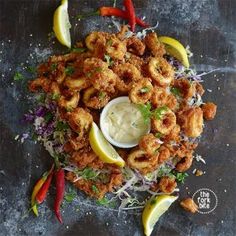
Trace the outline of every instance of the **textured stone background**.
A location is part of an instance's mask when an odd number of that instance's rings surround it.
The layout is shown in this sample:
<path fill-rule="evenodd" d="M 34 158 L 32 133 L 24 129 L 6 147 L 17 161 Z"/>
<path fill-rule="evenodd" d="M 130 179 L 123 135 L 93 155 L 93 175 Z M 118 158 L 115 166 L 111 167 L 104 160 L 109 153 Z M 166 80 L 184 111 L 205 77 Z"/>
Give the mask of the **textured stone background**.
<path fill-rule="evenodd" d="M 0 235 L 71 235 L 100 235 L 104 236 L 133 235 L 138 236 L 143 234 L 139 214 L 123 213 L 118 217 L 117 211 L 97 206 L 80 193 L 78 199 L 71 204 L 64 204 L 64 225 L 59 225 L 52 212 L 54 189 L 51 190 L 49 199 L 40 208 L 40 216 L 36 219 L 32 214 L 26 215 L 29 204 L 29 195 L 36 180 L 44 170 L 49 167 L 51 160 L 49 156 L 39 144 L 35 145 L 32 141 L 26 141 L 23 145 L 13 139 L 16 135 L 25 132 L 28 128 L 19 122 L 23 113 L 29 109 L 30 103 L 27 98 L 26 82 L 13 83 L 13 76 L 16 70 L 21 70 L 26 64 L 34 65 L 52 53 L 66 51 L 57 43 L 49 42 L 47 36 L 52 30 L 52 15 L 59 1 L 45 0 L 20 1 L 12 0 L 0 0 Z M 147 17 L 147 21 L 153 24 L 159 21 L 158 33 L 175 37 L 184 43 L 189 45 L 194 53 L 191 63 L 200 72 L 218 70 L 204 77 L 206 88 L 211 89 L 212 93 L 206 92 L 205 100 L 215 101 L 219 105 L 217 117 L 214 121 L 207 123 L 201 143 L 196 151 L 206 159 L 206 166 L 195 163 L 190 172 L 190 176 L 182 187 L 181 197 L 186 196 L 188 190 L 191 196 L 198 188 L 208 187 L 217 194 L 219 202 L 218 206 L 214 212 L 208 215 L 191 215 L 183 210 L 176 204 L 161 218 L 155 229 L 153 235 L 202 235 L 206 236 L 217 235 L 236 235 L 236 206 L 235 202 L 236 188 L 235 178 L 236 166 L 235 156 L 236 130 L 235 120 L 236 78 L 236 66 L 235 62 L 236 50 L 236 0 L 150 0 L 146 1 L 134 0 L 138 15 Z M 88 1 L 70 0 L 70 13 L 72 25 L 72 34 L 73 40 L 80 39 L 92 30 L 112 30 L 107 26 L 111 23 L 110 19 L 98 17 L 92 17 L 79 22 L 75 19 L 76 15 L 86 11 L 91 11 L 102 5 L 111 5 L 111 1 Z M 195 179 L 191 172 L 197 166 L 207 172 L 204 176 Z"/>

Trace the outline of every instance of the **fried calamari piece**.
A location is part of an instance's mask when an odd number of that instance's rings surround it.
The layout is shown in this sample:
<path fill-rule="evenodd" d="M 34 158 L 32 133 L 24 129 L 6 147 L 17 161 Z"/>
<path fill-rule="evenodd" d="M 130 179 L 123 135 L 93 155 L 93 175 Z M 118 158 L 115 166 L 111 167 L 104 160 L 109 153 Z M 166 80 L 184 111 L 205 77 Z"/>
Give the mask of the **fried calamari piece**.
<path fill-rule="evenodd" d="M 126 44 L 128 52 L 130 52 L 136 55 L 141 56 L 144 54 L 146 46 L 145 45 L 141 40 L 134 36 L 132 36 L 128 38 L 127 37 Z"/>
<path fill-rule="evenodd" d="M 157 154 L 160 146 L 160 142 L 161 143 L 159 139 L 155 137 L 152 133 L 150 133 L 145 135 L 140 139 L 139 143 L 139 147 L 140 149 L 145 151 L 148 156 L 158 155 Z"/>
<path fill-rule="evenodd" d="M 150 82 L 148 78 L 142 78 L 137 82 L 133 83 L 132 89 L 129 92 L 129 97 L 132 102 L 136 104 L 144 104 L 148 102 L 152 95 L 153 89 L 152 83 Z"/>
<path fill-rule="evenodd" d="M 68 139 L 68 144 L 66 145 L 70 145 L 70 150 L 77 151 L 83 148 L 89 147 L 89 140 L 87 135 L 85 135 L 82 137 L 81 137 L 77 135 L 73 137 L 70 137 L 69 141 Z M 66 147 L 69 148 L 69 146 Z"/>
<path fill-rule="evenodd" d="M 129 63 L 135 66 L 141 73 L 141 74 L 145 75 L 144 66 L 145 66 L 145 62 L 142 57 L 137 56 L 131 53 L 127 52 L 125 56 L 126 60 L 126 63 Z"/>
<path fill-rule="evenodd" d="M 195 202 L 194 202 L 192 198 L 187 198 L 183 200 L 180 202 L 180 205 L 187 211 L 188 211 L 192 213 L 196 213 L 198 209 L 198 207 Z"/>
<path fill-rule="evenodd" d="M 93 121 L 93 119 L 90 113 L 86 111 L 82 108 L 78 108 L 80 107 L 76 108 L 71 112 L 69 112 L 67 116 L 68 122 L 73 131 L 77 132 L 80 137 L 81 137 L 88 132 L 90 128 Z"/>
<path fill-rule="evenodd" d="M 75 61 L 78 55 L 77 53 L 72 53 L 74 52 L 62 55 L 55 55 L 51 56 L 49 60 L 50 64 L 55 63 L 66 62 Z"/>
<path fill-rule="evenodd" d="M 180 140 L 180 127 L 177 123 L 172 130 L 171 130 L 169 134 L 164 136 L 163 140 L 164 142 L 168 142 L 172 141 L 179 142 Z"/>
<path fill-rule="evenodd" d="M 106 49 L 106 54 L 112 58 L 114 60 L 123 60 L 125 55 L 127 51 L 126 44 L 125 42 L 120 40 L 116 37 L 113 34 L 106 42 L 106 46 L 105 51 Z"/>
<path fill-rule="evenodd" d="M 203 104 L 201 108 L 203 112 L 203 115 L 204 119 L 209 120 L 215 119 L 214 118 L 216 114 L 217 106 L 213 103 L 209 102 L 204 104 Z"/>
<path fill-rule="evenodd" d="M 177 118 L 178 123 L 183 130 L 186 136 L 194 138 L 200 136 L 203 130 L 203 112 L 200 107 L 192 107 L 188 108 L 187 106 L 187 108 L 178 112 L 177 116 L 178 120 Z"/>
<path fill-rule="evenodd" d="M 118 75 L 116 86 L 119 91 L 126 92 L 130 92 L 128 91 L 132 88 L 133 82 L 137 82 L 141 77 L 141 74 L 139 70 L 133 65 L 129 63 L 125 63 L 123 64 L 119 64 L 118 66 L 114 67 L 113 71 Z"/>
<path fill-rule="evenodd" d="M 152 129 L 154 132 L 158 132 L 164 135 L 165 135 L 169 134 L 174 127 L 175 127 L 176 123 L 176 117 L 174 112 L 173 112 L 168 108 L 163 109 L 159 117 L 153 118 L 151 119 L 151 123 Z"/>
<path fill-rule="evenodd" d="M 80 99 L 80 95 L 79 92 L 74 92 L 69 96 L 60 96 L 59 101 L 58 99 L 58 104 L 60 108 L 63 108 L 67 110 L 68 111 L 69 111 L 77 107 Z"/>
<path fill-rule="evenodd" d="M 92 58 L 88 58 L 84 60 L 83 65 L 83 71 L 87 78 L 88 77 L 92 77 L 94 72 L 95 73 L 98 72 L 104 69 L 104 68 L 108 68 L 108 64 L 100 59 L 95 57 L 90 57 Z"/>
<path fill-rule="evenodd" d="M 176 170 L 180 172 L 184 172 L 188 170 L 191 166 L 192 164 L 193 158 L 192 154 L 189 154 L 187 155 L 178 162 L 176 166 Z"/>
<path fill-rule="evenodd" d="M 136 169 L 141 172 L 140 173 L 144 175 L 156 169 L 158 165 L 158 152 L 157 155 L 153 155 L 150 157 L 148 157 L 146 152 L 138 149 L 139 150 L 130 151 L 132 152 L 128 155 L 127 162 L 128 166 L 134 169 Z"/>
<path fill-rule="evenodd" d="M 51 81 L 46 77 L 42 77 L 44 76 L 40 77 L 39 77 L 29 82 L 29 90 L 32 92 L 36 92 L 40 89 L 44 89 L 42 90 L 47 93 L 48 91 L 49 93 L 50 89 Z"/>
<path fill-rule="evenodd" d="M 113 93 L 115 92 L 115 87 L 117 82 L 117 78 L 118 78 L 116 74 L 110 69 L 106 68 L 105 68 L 100 71 L 94 72 L 92 76 L 90 77 L 89 78 L 94 88 L 98 90 L 106 92 Z"/>
<path fill-rule="evenodd" d="M 157 58 L 151 58 L 148 64 L 148 70 L 149 74 L 153 81 L 155 83 L 160 86 L 165 87 L 169 86 L 173 80 L 174 78 L 174 71 L 172 67 L 164 58 L 160 57 L 155 57 Z"/>
<path fill-rule="evenodd" d="M 161 192 L 169 194 L 173 192 L 177 185 L 176 180 L 175 182 L 175 178 L 172 178 L 165 176 L 161 178 L 159 184 L 159 188 L 161 191 Z"/>
<path fill-rule="evenodd" d="M 156 33 L 153 32 L 148 34 L 147 35 L 144 40 L 144 42 L 146 46 L 150 51 L 153 56 L 162 57 L 166 53 L 164 45 L 159 41 Z"/>
<path fill-rule="evenodd" d="M 167 161 L 170 157 L 170 152 L 168 148 L 166 146 L 162 145 L 159 150 L 158 163 L 159 164 L 161 165 L 162 164 Z"/>
<path fill-rule="evenodd" d="M 80 90 L 88 88 L 91 84 L 91 80 L 90 82 L 89 79 L 84 76 L 82 77 L 76 78 L 66 77 L 65 82 L 64 80 L 64 85 L 68 88 L 72 90 L 80 91 Z"/>
<path fill-rule="evenodd" d="M 106 105 L 108 103 L 110 98 L 106 92 L 100 91 L 92 87 L 85 89 L 83 96 L 83 101 L 86 106 L 95 109 L 100 109 Z"/>
<path fill-rule="evenodd" d="M 73 152 L 70 158 L 70 162 L 75 164 L 79 169 L 84 169 L 85 167 L 89 167 L 97 169 L 100 169 L 104 167 L 104 162 L 101 161 L 98 157 L 89 146 L 88 148 L 84 148 L 77 151 Z"/>
<path fill-rule="evenodd" d="M 95 31 L 91 33 L 86 37 L 85 42 L 86 45 L 89 50 L 94 52 L 95 51 L 97 47 L 101 46 L 105 46 L 106 42 L 106 34 L 102 32 L 97 32 Z"/>
<path fill-rule="evenodd" d="M 126 34 L 129 30 L 127 25 L 122 25 L 121 28 L 120 32 L 117 33 L 116 36 L 120 41 L 121 39 L 121 41 L 125 39 Z"/>

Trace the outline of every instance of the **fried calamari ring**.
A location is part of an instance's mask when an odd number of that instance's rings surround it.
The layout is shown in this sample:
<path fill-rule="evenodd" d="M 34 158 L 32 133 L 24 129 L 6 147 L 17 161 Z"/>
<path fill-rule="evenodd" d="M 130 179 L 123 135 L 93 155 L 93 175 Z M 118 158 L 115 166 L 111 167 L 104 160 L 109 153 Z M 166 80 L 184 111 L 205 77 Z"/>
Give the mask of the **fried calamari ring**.
<path fill-rule="evenodd" d="M 108 68 L 108 64 L 100 59 L 99 58 L 91 57 L 93 58 L 88 58 L 84 60 L 83 66 L 83 70 L 84 74 L 88 77 L 91 77 L 93 74 L 94 73 L 99 71 L 105 68 Z"/>
<path fill-rule="evenodd" d="M 180 162 L 178 162 L 176 166 L 176 170 L 180 172 L 184 172 L 188 170 L 191 166 L 192 164 L 193 158 L 191 154 L 187 155 L 186 157 L 182 158 Z"/>
<path fill-rule="evenodd" d="M 67 77 L 65 80 L 64 85 L 70 89 L 73 90 L 79 91 L 83 89 L 88 88 L 90 86 L 90 82 L 89 79 L 83 76 L 83 77 L 78 78 L 74 79 L 76 78 Z"/>
<path fill-rule="evenodd" d="M 80 96 L 81 95 L 77 92 L 73 92 L 71 96 L 67 97 L 62 95 L 59 99 L 58 102 L 59 107 L 64 108 L 68 111 L 77 107 L 79 102 Z"/>
<path fill-rule="evenodd" d="M 158 164 L 162 164 L 167 161 L 170 157 L 170 152 L 168 148 L 162 145 L 159 150 L 158 163 Z"/>
<path fill-rule="evenodd" d="M 92 76 L 90 77 L 89 78 L 94 88 L 95 88 L 98 90 L 99 90 L 106 92 L 113 93 L 115 92 L 115 87 L 117 82 L 117 78 L 118 78 L 116 74 L 110 69 L 106 68 L 105 68 L 100 71 L 94 72 Z"/>
<path fill-rule="evenodd" d="M 137 82 L 141 77 L 141 73 L 140 72 L 136 67 L 129 63 L 124 63 L 126 64 L 121 64 L 115 67 L 114 70 L 114 71 L 118 76 L 116 85 L 118 90 L 122 92 L 128 92 L 132 87 L 133 82 Z"/>
<path fill-rule="evenodd" d="M 102 92 L 92 87 L 85 89 L 83 96 L 83 101 L 87 107 L 93 108 L 96 109 L 100 109 L 106 105 L 109 101 L 110 98 L 106 92 Z"/>
<path fill-rule="evenodd" d="M 48 78 L 41 76 L 43 77 L 39 77 L 35 79 L 34 80 L 29 82 L 29 90 L 32 92 L 36 92 L 40 89 L 44 89 L 42 90 L 47 93 L 48 91 L 49 93 L 50 89 L 51 82 Z"/>
<path fill-rule="evenodd" d="M 111 37 L 106 43 L 106 54 L 112 58 L 112 59 L 123 60 L 124 57 L 127 50 L 126 45 L 125 43 L 121 41 L 117 38 L 115 37 Z"/>
<path fill-rule="evenodd" d="M 168 142 L 173 141 L 178 142 L 180 139 L 180 127 L 177 123 L 174 128 L 171 130 L 169 134 L 164 137 L 164 142 Z"/>
<path fill-rule="evenodd" d="M 151 99 L 152 106 L 155 108 L 164 106 L 164 104 L 165 106 L 167 101 L 168 95 L 168 94 L 166 90 L 167 89 L 163 89 L 165 88 L 155 86 L 153 90 L 153 93 Z"/>
<path fill-rule="evenodd" d="M 173 192 L 177 185 L 176 180 L 175 182 L 175 178 L 172 178 L 165 176 L 161 178 L 159 183 L 159 187 L 161 191 L 161 192 L 169 194 Z"/>
<path fill-rule="evenodd" d="M 126 40 L 127 50 L 132 53 L 136 55 L 141 56 L 144 54 L 145 50 L 145 45 L 141 40 L 136 37 L 132 36 L 133 37 L 130 37 Z"/>
<path fill-rule="evenodd" d="M 158 163 L 158 155 L 154 155 L 151 157 L 147 157 L 147 153 L 145 151 L 141 150 L 137 150 L 133 151 L 129 154 L 127 159 L 127 163 L 131 168 L 136 169 L 140 171 L 140 173 L 145 174 L 152 171 L 157 167 Z"/>
<path fill-rule="evenodd" d="M 152 133 L 144 135 L 141 139 L 140 138 L 139 145 L 140 149 L 145 151 L 146 152 L 148 156 L 156 155 L 158 152 L 158 150 L 160 146 L 160 140 L 155 137 Z"/>
<path fill-rule="evenodd" d="M 144 40 L 145 43 L 147 48 L 150 50 L 153 56 L 162 57 L 166 53 L 164 45 L 158 40 L 157 34 L 153 32 L 154 33 L 151 33 L 147 34 L 147 35 Z"/>
<path fill-rule="evenodd" d="M 203 112 L 201 108 L 199 107 L 191 107 L 183 110 L 178 113 L 178 122 L 186 135 L 189 137 L 195 138 L 199 136 L 200 136 L 203 130 Z"/>
<path fill-rule="evenodd" d="M 85 43 L 87 47 L 90 51 L 95 51 L 95 49 L 100 45 L 104 45 L 104 47 L 106 43 L 106 39 L 105 36 L 103 32 L 97 32 L 95 31 L 91 33 L 86 37 L 85 42 Z"/>
<path fill-rule="evenodd" d="M 86 111 L 82 108 L 77 107 L 71 112 L 67 115 L 68 123 L 74 132 L 78 133 L 79 137 L 81 137 L 86 133 L 88 133 L 93 121 L 93 119 L 90 113 Z"/>
<path fill-rule="evenodd" d="M 132 88 L 129 93 L 129 97 L 132 102 L 136 104 L 144 104 L 147 102 L 148 102 L 152 95 L 153 89 L 152 83 L 147 79 L 149 78 L 142 78 L 137 82 L 133 84 Z"/>
<path fill-rule="evenodd" d="M 166 108 L 161 112 L 160 117 L 156 118 L 152 118 L 152 123 L 151 121 L 153 131 L 158 132 L 159 132 L 164 135 L 165 135 L 169 134 L 174 127 L 175 127 L 176 123 L 176 118 L 175 113 L 170 110 L 169 108 Z"/>
<path fill-rule="evenodd" d="M 172 81 L 174 78 L 174 71 L 171 65 L 163 58 L 159 57 L 160 58 L 151 58 L 151 59 L 148 64 L 148 71 L 152 79 L 157 85 L 165 87 L 170 85 Z"/>

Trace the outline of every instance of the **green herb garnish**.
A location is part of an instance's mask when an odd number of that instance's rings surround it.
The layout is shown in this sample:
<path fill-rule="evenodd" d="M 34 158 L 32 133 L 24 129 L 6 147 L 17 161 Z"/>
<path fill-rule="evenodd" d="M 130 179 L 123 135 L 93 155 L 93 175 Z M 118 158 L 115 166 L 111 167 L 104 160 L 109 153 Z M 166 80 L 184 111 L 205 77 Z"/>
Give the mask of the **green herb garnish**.
<path fill-rule="evenodd" d="M 84 179 L 95 179 L 97 176 L 98 175 L 92 168 L 89 167 L 85 168 L 82 172 L 81 177 Z"/>
<path fill-rule="evenodd" d="M 76 198 L 77 194 L 75 190 L 71 189 L 69 189 L 69 192 L 65 194 L 64 199 L 69 203 L 70 203 Z"/>
<path fill-rule="evenodd" d="M 107 62 L 109 66 L 112 66 L 114 62 L 110 56 L 105 54 L 104 57 L 104 58 L 106 62 L 106 64 Z"/>
<path fill-rule="evenodd" d="M 51 100 L 56 100 L 56 101 L 60 98 L 60 94 L 54 93 L 53 93 L 51 98 L 53 99 Z"/>
<path fill-rule="evenodd" d="M 103 100 L 105 98 L 106 94 L 105 92 L 99 92 L 98 96 L 99 98 L 99 100 Z"/>
<path fill-rule="evenodd" d="M 163 134 L 159 132 L 158 131 L 155 135 L 156 138 L 160 139 L 163 135 Z"/>
<path fill-rule="evenodd" d="M 185 183 L 184 182 L 187 176 L 190 176 L 186 173 L 176 173 L 175 176 L 177 181 L 181 183 Z"/>
<path fill-rule="evenodd" d="M 53 115 L 53 114 L 49 112 L 44 116 L 44 117 L 45 122 L 48 123 L 51 119 L 52 121 Z"/>
<path fill-rule="evenodd" d="M 74 67 L 70 66 L 67 66 L 65 69 L 65 74 L 70 76 L 71 75 L 73 74 L 75 70 Z"/>
<path fill-rule="evenodd" d="M 151 105 L 149 102 L 146 104 L 139 104 L 138 106 L 139 110 L 141 113 L 143 117 L 145 123 L 148 123 L 149 122 L 152 115 L 151 109 Z"/>
<path fill-rule="evenodd" d="M 181 97 L 181 93 L 180 89 L 175 87 L 171 87 L 170 92 L 174 95 L 178 97 Z"/>
<path fill-rule="evenodd" d="M 92 185 L 91 188 L 94 193 L 98 194 L 99 193 L 99 189 L 95 186 L 97 185 Z"/>
<path fill-rule="evenodd" d="M 111 40 L 110 38 L 106 43 L 107 46 L 112 46 L 113 42 L 112 38 Z"/>
<path fill-rule="evenodd" d="M 25 78 L 20 72 L 16 72 L 13 78 L 15 82 L 16 81 L 19 81 L 25 79 Z"/>
<path fill-rule="evenodd" d="M 150 91 L 150 88 L 148 87 L 144 87 L 140 89 L 140 93 L 146 93 Z"/>
<path fill-rule="evenodd" d="M 66 131 L 69 127 L 69 125 L 68 124 L 61 121 L 58 121 L 56 125 L 56 131 Z"/>
<path fill-rule="evenodd" d="M 88 49 L 84 48 L 74 48 L 70 51 L 72 52 L 81 53 L 86 51 Z"/>
<path fill-rule="evenodd" d="M 32 66 L 28 66 L 26 69 L 28 72 L 33 74 L 36 73 L 37 68 Z"/>
<path fill-rule="evenodd" d="M 154 117 L 155 118 L 159 120 L 163 119 L 162 118 L 162 117 L 168 109 L 168 107 L 166 106 L 162 106 L 162 107 L 155 109 L 152 113 Z"/>
<path fill-rule="evenodd" d="M 55 71 L 57 68 L 57 63 L 52 63 L 50 66 L 50 70 L 53 71 Z"/>
<path fill-rule="evenodd" d="M 105 197 L 96 201 L 97 204 L 100 205 L 108 207 L 114 208 L 116 204 L 114 201 L 111 201 Z"/>

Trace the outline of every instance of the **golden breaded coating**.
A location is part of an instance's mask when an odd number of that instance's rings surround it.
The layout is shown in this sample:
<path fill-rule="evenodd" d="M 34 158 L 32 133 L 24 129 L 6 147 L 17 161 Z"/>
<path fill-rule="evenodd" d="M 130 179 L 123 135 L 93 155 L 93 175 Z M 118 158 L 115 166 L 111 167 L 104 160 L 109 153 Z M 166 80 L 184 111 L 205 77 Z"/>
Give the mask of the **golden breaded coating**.
<path fill-rule="evenodd" d="M 82 108 L 78 108 L 80 107 L 76 108 L 71 112 L 69 112 L 68 117 L 68 123 L 72 129 L 73 131 L 77 132 L 80 137 L 81 137 L 88 132 L 92 124 L 93 120 L 93 119 L 90 113 L 86 111 Z"/>
<path fill-rule="evenodd" d="M 152 95 L 153 89 L 152 83 L 150 82 L 148 78 L 142 78 L 137 82 L 133 83 L 132 88 L 129 92 L 129 97 L 132 102 L 136 104 L 143 104 L 147 103 L 150 99 Z"/>
<path fill-rule="evenodd" d="M 141 56 L 144 54 L 146 46 L 145 45 L 142 41 L 134 36 L 130 37 L 126 40 L 127 50 L 132 53 L 136 55 Z"/>
<path fill-rule="evenodd" d="M 156 155 L 158 152 L 158 150 L 160 146 L 160 140 L 157 138 L 152 134 L 152 133 L 144 135 L 141 139 L 140 138 L 139 145 L 140 149 L 145 151 L 149 156 Z"/>
<path fill-rule="evenodd" d="M 37 78 L 29 82 L 29 90 L 32 92 L 36 92 L 40 89 L 43 89 L 45 93 L 50 91 L 50 87 L 51 83 L 46 77 L 40 77 L 38 78 Z"/>
<path fill-rule="evenodd" d="M 192 213 L 196 213 L 198 209 L 198 207 L 195 202 L 194 202 L 192 198 L 187 198 L 183 200 L 180 202 L 180 205 L 187 211 L 188 211 Z"/>
<path fill-rule="evenodd" d="M 201 108 L 203 112 L 203 115 L 204 119 L 209 120 L 215 119 L 214 118 L 216 114 L 217 106 L 213 103 L 209 102 L 204 104 L 203 104 Z"/>
<path fill-rule="evenodd" d="M 191 107 L 183 110 L 178 113 L 178 122 L 180 126 L 183 130 L 186 136 L 194 138 L 200 136 L 203 130 L 203 112 L 200 107 Z"/>
<path fill-rule="evenodd" d="M 164 45 L 159 41 L 156 33 L 153 32 L 148 34 L 147 35 L 144 40 L 144 42 L 146 46 L 150 51 L 153 56 L 162 57 L 166 53 Z"/>
<path fill-rule="evenodd" d="M 177 185 L 176 180 L 175 182 L 175 178 L 172 178 L 165 176 L 161 178 L 159 183 L 159 187 L 162 192 L 165 193 L 169 194 L 173 192 Z"/>

